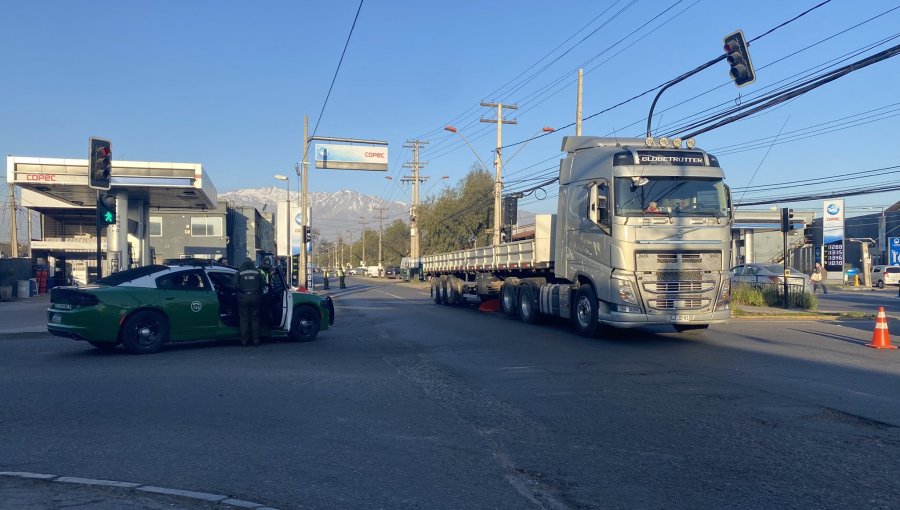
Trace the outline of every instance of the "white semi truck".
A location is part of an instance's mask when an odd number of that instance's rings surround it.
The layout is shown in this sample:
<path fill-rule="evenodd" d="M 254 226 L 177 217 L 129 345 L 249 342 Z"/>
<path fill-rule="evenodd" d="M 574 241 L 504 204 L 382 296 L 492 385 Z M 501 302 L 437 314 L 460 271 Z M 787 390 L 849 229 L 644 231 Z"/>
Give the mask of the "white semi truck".
<path fill-rule="evenodd" d="M 422 257 L 423 274 L 430 278 L 433 302 L 448 305 L 464 303 L 468 294 L 478 296 L 483 301 L 498 297 L 503 313 L 519 316 L 525 323 L 536 323 L 543 315 L 570 319 L 580 334 L 594 337 L 604 325 L 623 327 L 670 324 L 679 332 L 703 332 L 712 324 L 726 322 L 730 316 L 730 263 L 732 212 L 730 193 L 717 159 L 689 142 L 684 149 L 680 141 L 569 136 L 563 139 L 562 150 L 568 154 L 560 163 L 557 214 L 536 215 L 534 234 L 525 240 Z"/>

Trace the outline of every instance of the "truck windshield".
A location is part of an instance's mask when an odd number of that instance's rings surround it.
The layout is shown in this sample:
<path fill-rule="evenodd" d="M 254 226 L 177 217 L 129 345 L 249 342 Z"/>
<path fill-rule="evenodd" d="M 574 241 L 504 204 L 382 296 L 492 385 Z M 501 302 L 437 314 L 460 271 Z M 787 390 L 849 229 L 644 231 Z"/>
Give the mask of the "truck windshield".
<path fill-rule="evenodd" d="M 658 176 L 650 176 L 639 179 L 616 177 L 615 182 L 615 215 L 628 217 L 639 216 L 706 216 L 723 217 L 728 215 L 728 205 L 726 188 L 722 180 L 717 178 L 709 178 Z"/>

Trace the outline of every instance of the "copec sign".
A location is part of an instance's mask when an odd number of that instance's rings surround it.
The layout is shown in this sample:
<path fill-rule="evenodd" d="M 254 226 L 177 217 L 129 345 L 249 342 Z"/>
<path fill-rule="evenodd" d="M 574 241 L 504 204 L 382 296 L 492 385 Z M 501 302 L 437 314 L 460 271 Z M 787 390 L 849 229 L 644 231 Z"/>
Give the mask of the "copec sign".
<path fill-rule="evenodd" d="M 387 171 L 388 167 L 388 148 L 384 146 L 370 146 L 327 144 L 316 144 L 315 149 L 316 167 L 323 169 L 339 169 L 354 170 Z"/>

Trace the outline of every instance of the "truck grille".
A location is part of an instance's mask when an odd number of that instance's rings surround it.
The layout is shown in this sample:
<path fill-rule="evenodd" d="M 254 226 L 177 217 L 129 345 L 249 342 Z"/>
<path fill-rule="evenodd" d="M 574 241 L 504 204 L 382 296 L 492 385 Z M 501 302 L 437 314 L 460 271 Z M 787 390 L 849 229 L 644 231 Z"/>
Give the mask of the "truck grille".
<path fill-rule="evenodd" d="M 651 309 L 670 311 L 675 310 L 700 310 L 710 307 L 713 300 L 719 273 L 722 269 L 722 252 L 697 252 L 681 253 L 659 252 L 637 252 L 636 257 L 637 280 L 645 292 L 649 294 L 645 304 Z"/>
<path fill-rule="evenodd" d="M 703 283 L 700 281 L 659 281 L 655 283 L 655 288 L 651 288 L 651 284 L 646 285 L 647 288 L 658 293 L 672 293 L 695 292 L 701 292 L 703 289 Z"/>
<path fill-rule="evenodd" d="M 709 304 L 710 300 L 698 297 L 696 298 L 657 299 L 649 301 L 650 307 L 658 309 L 669 310 L 682 309 L 680 310 L 693 309 L 699 309 L 707 307 Z"/>
<path fill-rule="evenodd" d="M 689 279 L 701 279 L 704 272 L 722 271 L 722 252 L 665 253 L 654 252 L 636 252 L 636 269 L 638 273 L 660 273 L 660 281 L 675 281 Z"/>

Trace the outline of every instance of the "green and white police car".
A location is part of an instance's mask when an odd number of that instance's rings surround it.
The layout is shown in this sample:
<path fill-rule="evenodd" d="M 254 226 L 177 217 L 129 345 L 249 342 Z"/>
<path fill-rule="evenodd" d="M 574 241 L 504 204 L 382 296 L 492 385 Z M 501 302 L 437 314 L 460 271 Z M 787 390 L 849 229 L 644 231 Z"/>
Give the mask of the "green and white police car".
<path fill-rule="evenodd" d="M 54 335 L 86 341 L 98 349 L 114 349 L 120 342 L 128 351 L 139 354 L 153 353 L 168 342 L 239 338 L 239 321 L 236 294 L 230 282 L 237 269 L 216 263 L 195 260 L 142 267 L 119 272 L 98 280 L 93 285 L 81 287 L 59 287 L 51 289 L 51 305 L 48 309 L 48 331 Z M 319 331 L 328 329 L 334 322 L 334 308 L 331 298 L 312 293 L 291 291 L 279 271 L 272 271 L 263 298 L 261 309 L 261 335 L 302 341 L 314 339 Z"/>

